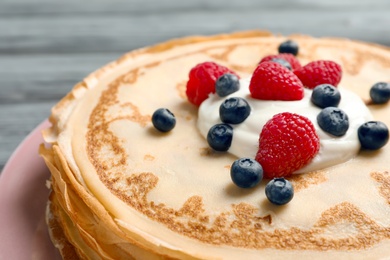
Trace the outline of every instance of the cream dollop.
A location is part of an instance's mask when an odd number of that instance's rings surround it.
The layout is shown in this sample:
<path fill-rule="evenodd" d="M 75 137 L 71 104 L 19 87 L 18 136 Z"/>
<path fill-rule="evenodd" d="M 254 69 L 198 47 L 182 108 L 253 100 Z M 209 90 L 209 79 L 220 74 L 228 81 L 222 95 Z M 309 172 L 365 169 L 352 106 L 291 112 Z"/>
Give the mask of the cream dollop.
<path fill-rule="evenodd" d="M 373 119 L 369 110 L 358 95 L 346 89 L 338 88 L 341 94 L 341 101 L 338 107 L 348 114 L 349 120 L 349 128 L 345 135 L 340 138 L 324 132 L 319 126 L 316 118 L 322 109 L 312 104 L 310 100 L 312 90 L 305 88 L 304 99 L 297 101 L 272 101 L 255 99 L 250 96 L 249 87 L 250 78 L 240 80 L 241 85 L 240 90 L 225 97 L 220 97 L 216 94 L 210 94 L 208 98 L 201 104 L 198 114 L 198 128 L 201 134 L 206 138 L 209 130 L 212 126 L 221 122 L 219 115 L 219 107 L 224 100 L 231 97 L 238 97 L 245 98 L 251 107 L 251 114 L 242 124 L 232 125 L 234 130 L 232 143 L 229 152 L 239 157 L 255 157 L 258 149 L 259 136 L 265 123 L 276 114 L 284 112 L 289 112 L 299 114 L 310 119 L 314 126 L 320 139 L 320 150 L 310 163 L 294 173 L 304 173 L 319 170 L 334 165 L 345 162 L 354 157 L 360 151 L 360 144 L 358 139 L 357 130 L 363 123 Z"/>

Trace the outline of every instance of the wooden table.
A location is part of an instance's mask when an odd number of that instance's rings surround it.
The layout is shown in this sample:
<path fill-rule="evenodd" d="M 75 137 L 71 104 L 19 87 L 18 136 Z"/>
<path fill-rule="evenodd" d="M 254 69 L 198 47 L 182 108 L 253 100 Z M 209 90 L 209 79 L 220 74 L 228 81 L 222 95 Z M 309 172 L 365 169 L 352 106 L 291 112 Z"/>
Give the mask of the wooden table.
<path fill-rule="evenodd" d="M 191 1 L 169 0 L 127 0 L 91 1 L 69 0 L 65 1 L 53 0 L 0 0 L 0 171 L 14 149 L 33 128 L 48 117 L 52 106 L 86 75 L 127 51 L 173 38 L 197 34 L 206 35 L 250 29 L 264 29 L 283 34 L 302 33 L 317 36 L 331 36 L 344 37 L 390 45 L 390 1 L 386 0 L 328 0 L 324 1 L 292 0 L 269 1 L 265 0 L 205 0 Z"/>

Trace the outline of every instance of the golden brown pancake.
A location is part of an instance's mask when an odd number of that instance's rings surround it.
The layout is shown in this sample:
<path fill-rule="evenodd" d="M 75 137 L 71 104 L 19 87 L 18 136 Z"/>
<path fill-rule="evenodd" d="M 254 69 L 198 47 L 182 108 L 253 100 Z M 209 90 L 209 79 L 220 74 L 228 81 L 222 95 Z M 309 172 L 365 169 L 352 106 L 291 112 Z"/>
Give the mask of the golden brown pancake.
<path fill-rule="evenodd" d="M 381 259 L 390 257 L 390 145 L 376 151 L 363 151 L 347 162 L 313 172 L 296 175 L 290 178 L 295 188 L 294 200 L 283 206 L 272 205 L 266 198 L 264 191 L 266 180 L 253 189 L 241 189 L 232 184 L 229 169 L 236 157 L 228 153 L 213 152 L 196 127 L 198 109 L 186 100 L 185 89 L 190 69 L 200 62 L 213 61 L 232 69 L 242 77 L 250 76 L 260 59 L 266 55 L 276 54 L 278 45 L 288 38 L 264 32 L 255 31 L 208 37 L 193 37 L 175 40 L 131 52 L 88 76 L 54 107 L 50 119 L 52 127 L 44 132 L 45 141 L 50 145 L 42 146 L 40 150 L 52 174 L 51 183 L 52 192 L 48 209 L 48 220 L 53 239 L 65 259 L 74 259 L 76 254 L 81 259 L 328 259 Z M 390 80 L 390 49 L 380 46 L 343 39 L 317 38 L 291 34 L 290 38 L 300 45 L 298 59 L 302 64 L 321 59 L 333 60 L 343 67 L 343 76 L 340 86 L 356 93 L 366 102 L 375 119 L 390 125 L 389 104 L 379 105 L 369 104 L 369 89 L 375 82 Z M 151 114 L 160 107 L 166 107 L 176 115 L 177 125 L 170 133 L 160 133 L 152 127 Z"/>

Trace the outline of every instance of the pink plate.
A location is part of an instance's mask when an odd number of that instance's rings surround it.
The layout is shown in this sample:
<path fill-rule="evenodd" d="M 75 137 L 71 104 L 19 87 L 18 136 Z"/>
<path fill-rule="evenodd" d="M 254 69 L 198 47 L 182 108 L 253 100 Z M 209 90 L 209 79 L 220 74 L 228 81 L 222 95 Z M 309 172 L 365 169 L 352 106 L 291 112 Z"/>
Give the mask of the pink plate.
<path fill-rule="evenodd" d="M 48 194 L 48 190 L 45 185 L 46 181 L 50 175 L 42 159 L 38 154 L 38 147 L 43 141 L 41 134 L 41 130 L 49 126 L 48 122 L 44 121 L 35 130 L 31 132 L 15 151 L 5 166 L 0 176 L 0 260 L 13 259 L 23 260 L 24 259 L 61 259 L 59 254 L 52 244 L 49 237 L 45 220 L 45 210 Z"/>

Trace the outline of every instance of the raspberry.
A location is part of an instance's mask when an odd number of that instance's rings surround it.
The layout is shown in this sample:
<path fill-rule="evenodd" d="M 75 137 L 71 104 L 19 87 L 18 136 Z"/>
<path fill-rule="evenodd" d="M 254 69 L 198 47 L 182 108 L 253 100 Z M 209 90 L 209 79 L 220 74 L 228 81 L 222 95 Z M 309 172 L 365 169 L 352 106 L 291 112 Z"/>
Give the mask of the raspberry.
<path fill-rule="evenodd" d="M 282 100 L 286 101 L 293 100 L 301 100 L 304 95 L 304 91 L 303 86 L 301 82 L 297 76 L 292 72 L 283 66 L 278 63 L 268 61 L 260 63 L 254 72 L 250 82 L 249 89 L 253 98 L 265 100 Z"/>
<path fill-rule="evenodd" d="M 342 69 L 340 65 L 332 61 L 323 60 L 314 61 L 309 63 L 300 69 L 294 71 L 294 72 L 302 82 L 305 87 L 312 89 L 321 84 L 330 84 L 336 87 L 341 80 L 342 74 Z"/>
<path fill-rule="evenodd" d="M 292 54 L 288 53 L 280 53 L 282 54 L 274 55 L 270 55 L 263 57 L 259 63 L 265 62 L 266 61 L 270 61 L 275 58 L 279 59 L 283 59 L 290 63 L 290 66 L 291 64 L 293 70 L 301 69 L 302 67 L 300 63 L 296 57 Z"/>
<path fill-rule="evenodd" d="M 264 177 L 271 179 L 277 177 L 285 177 L 290 175 L 295 171 L 301 168 L 311 161 L 318 152 L 320 147 L 319 138 L 311 121 L 307 118 L 300 115 L 287 112 L 277 114 L 265 124 L 260 135 L 259 142 L 259 149 L 256 156 L 256 160 L 262 165 L 264 172 Z"/>
<path fill-rule="evenodd" d="M 189 74 L 189 80 L 187 83 L 186 94 L 189 101 L 194 105 L 199 106 L 207 98 L 210 93 L 215 93 L 215 83 L 217 79 L 225 73 L 229 73 L 233 74 L 237 76 L 238 75 L 226 67 L 220 65 L 213 62 L 205 62 L 199 64 L 192 68 Z"/>

